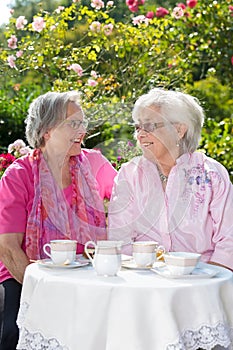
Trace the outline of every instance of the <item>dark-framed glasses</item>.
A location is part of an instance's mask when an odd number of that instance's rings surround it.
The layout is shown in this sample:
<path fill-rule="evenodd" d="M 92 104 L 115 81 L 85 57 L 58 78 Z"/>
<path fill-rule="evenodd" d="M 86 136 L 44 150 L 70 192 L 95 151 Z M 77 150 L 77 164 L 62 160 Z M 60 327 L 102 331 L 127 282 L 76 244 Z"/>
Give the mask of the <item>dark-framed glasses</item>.
<path fill-rule="evenodd" d="M 136 132 L 140 132 L 138 131 L 143 130 L 147 132 L 152 132 L 159 128 L 163 127 L 165 125 L 164 122 L 153 123 L 151 122 L 145 122 L 147 123 L 142 123 L 134 124 L 134 125 Z"/>
<path fill-rule="evenodd" d="M 64 122 L 69 125 L 72 129 L 76 130 L 80 128 L 81 126 L 86 129 L 87 129 L 88 125 L 88 120 L 84 119 L 85 120 L 65 120 Z"/>

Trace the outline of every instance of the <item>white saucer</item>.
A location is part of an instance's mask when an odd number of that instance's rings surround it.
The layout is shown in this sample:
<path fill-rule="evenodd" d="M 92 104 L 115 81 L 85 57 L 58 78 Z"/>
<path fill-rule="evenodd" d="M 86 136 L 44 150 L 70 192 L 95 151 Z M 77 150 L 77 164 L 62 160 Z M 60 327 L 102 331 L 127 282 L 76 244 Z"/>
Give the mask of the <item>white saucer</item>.
<path fill-rule="evenodd" d="M 152 268 L 151 266 L 145 267 L 143 267 L 137 266 L 134 260 L 135 259 L 130 259 L 132 260 L 125 260 L 125 261 L 123 260 L 121 264 L 122 267 L 124 268 L 136 270 L 151 270 Z M 156 266 L 164 266 L 164 263 L 160 263 L 156 262 L 153 266 L 153 268 Z"/>
<path fill-rule="evenodd" d="M 211 268 L 208 264 L 202 263 L 200 263 L 193 271 L 191 274 L 183 275 L 179 275 L 171 274 L 171 273 L 166 266 L 153 268 L 150 270 L 161 276 L 172 279 L 200 279 L 211 278 L 217 275 L 219 271 L 217 269 Z"/>
<path fill-rule="evenodd" d="M 81 267 L 87 266 L 90 263 L 88 262 L 84 262 L 74 261 L 73 263 L 66 265 L 64 265 L 54 264 L 51 259 L 41 259 L 43 260 L 39 260 L 38 263 L 39 265 L 48 268 L 65 269 L 71 269 Z"/>

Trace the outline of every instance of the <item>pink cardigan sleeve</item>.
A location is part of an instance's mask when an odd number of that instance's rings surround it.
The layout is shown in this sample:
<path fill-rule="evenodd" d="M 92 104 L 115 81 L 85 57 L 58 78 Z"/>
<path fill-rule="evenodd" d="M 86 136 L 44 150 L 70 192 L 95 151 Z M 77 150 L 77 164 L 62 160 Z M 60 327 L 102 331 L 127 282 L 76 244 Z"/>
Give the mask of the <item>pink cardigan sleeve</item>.
<path fill-rule="evenodd" d="M 83 151 L 88 158 L 90 162 L 90 164 L 92 168 L 93 174 L 98 184 L 100 196 L 103 200 L 105 198 L 110 199 L 112 191 L 115 176 L 117 175 L 117 171 L 116 170 L 106 158 L 102 155 L 100 151 L 94 150 L 90 150 L 84 149 Z"/>

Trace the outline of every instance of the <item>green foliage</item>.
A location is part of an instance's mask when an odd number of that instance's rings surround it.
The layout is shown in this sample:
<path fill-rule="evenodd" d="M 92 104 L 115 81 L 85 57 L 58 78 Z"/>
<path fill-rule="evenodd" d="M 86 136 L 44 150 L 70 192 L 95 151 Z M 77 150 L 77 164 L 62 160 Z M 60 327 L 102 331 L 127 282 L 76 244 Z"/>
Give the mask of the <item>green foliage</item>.
<path fill-rule="evenodd" d="M 202 137 L 201 146 L 205 151 L 205 153 L 218 161 L 224 165 L 228 170 L 233 183 L 233 156 L 232 158 L 233 150 L 233 119 L 227 118 L 224 119 L 219 123 L 209 117 L 205 122 L 204 127 L 202 131 Z"/>
<path fill-rule="evenodd" d="M 5 147 L 17 138 L 23 138 L 24 130 L 23 122 L 29 104 L 34 97 L 49 90 L 67 90 L 76 89 L 81 91 L 86 112 L 92 123 L 86 143 L 87 147 L 101 147 L 112 161 L 117 159 L 118 141 L 133 142 L 133 132 L 131 126 L 131 112 L 134 101 L 140 95 L 156 85 L 176 89 L 188 90 L 201 99 L 207 112 L 207 120 L 203 133 L 202 146 L 210 156 L 219 158 L 231 171 L 232 167 L 228 154 L 232 155 L 231 127 L 225 127 L 231 123 L 232 113 L 233 48 L 232 35 L 233 30 L 232 13 L 229 8 L 231 0 L 219 2 L 212 0 L 202 0 L 192 9 L 187 7 L 183 16 L 177 17 L 172 14 L 176 1 L 146 1 L 144 6 L 140 6 L 139 13 L 131 13 L 126 6 L 124 0 L 119 0 L 114 7 L 106 7 L 99 9 L 93 8 L 90 1 L 73 1 L 69 0 L 43 1 L 16 0 L 15 5 L 15 13 L 4 31 L 4 37 L 0 45 L 0 81 L 2 88 L 0 95 L 0 145 Z M 168 15 L 162 18 L 155 17 L 148 22 L 145 17 L 139 22 L 138 14 L 145 15 L 148 10 L 155 12 L 159 6 L 170 6 Z M 16 20 L 19 15 L 25 15 L 28 22 L 19 29 L 16 28 Z M 33 22 L 37 16 L 45 23 L 41 30 L 35 29 Z M 7 42 L 14 34 L 17 39 L 16 48 L 10 48 Z M 78 72 L 72 65 L 79 65 L 82 70 Z M 25 11 L 20 13 L 21 4 L 25 5 Z M 65 6 L 62 10 L 58 5 Z M 8 64 L 11 57 L 11 66 Z"/>

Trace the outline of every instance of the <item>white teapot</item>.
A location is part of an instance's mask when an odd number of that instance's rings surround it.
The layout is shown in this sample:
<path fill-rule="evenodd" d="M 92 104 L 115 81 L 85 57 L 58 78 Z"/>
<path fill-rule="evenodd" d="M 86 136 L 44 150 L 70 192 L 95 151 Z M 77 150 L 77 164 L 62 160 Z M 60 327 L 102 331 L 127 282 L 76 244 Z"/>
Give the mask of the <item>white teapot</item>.
<path fill-rule="evenodd" d="M 92 263 L 92 264 L 96 271 L 97 275 L 108 276 L 116 276 L 121 267 L 121 247 L 123 242 L 117 241 L 101 240 L 96 243 L 92 241 L 88 241 L 85 245 L 85 252 L 88 257 Z M 94 258 L 91 257 L 87 248 L 91 246 L 95 248 Z"/>

